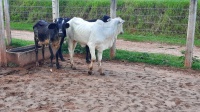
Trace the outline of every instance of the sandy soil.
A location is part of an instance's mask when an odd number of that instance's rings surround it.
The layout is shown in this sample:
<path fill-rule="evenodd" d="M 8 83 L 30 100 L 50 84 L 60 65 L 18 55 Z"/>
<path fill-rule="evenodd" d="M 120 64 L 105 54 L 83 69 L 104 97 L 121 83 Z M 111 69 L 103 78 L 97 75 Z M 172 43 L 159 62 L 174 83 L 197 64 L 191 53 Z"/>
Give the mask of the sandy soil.
<path fill-rule="evenodd" d="M 34 65 L 30 65 L 23 68 L 1 68 L 0 73 L 0 112 L 33 112 L 37 111 L 44 112 L 133 112 L 138 111 L 142 112 L 159 111 L 171 111 L 200 112 L 200 75 L 197 71 L 158 67 L 135 63 L 130 63 L 115 61 L 103 61 L 103 65 L 106 75 L 101 77 L 97 71 L 97 63 L 95 63 L 94 71 L 94 75 L 87 75 L 87 66 L 83 57 L 78 55 L 75 59 L 77 70 L 71 70 L 68 59 L 66 62 L 61 62 L 62 68 L 58 70 L 54 69 L 52 73 L 48 66 L 49 62 L 48 62 L 40 67 L 35 67 Z"/>
<path fill-rule="evenodd" d="M 44 112 L 159 112 L 163 111 L 176 112 L 200 112 L 200 75 L 199 71 L 187 70 L 146 65 L 146 64 L 131 63 L 116 61 L 109 61 L 103 60 L 102 64 L 106 75 L 101 77 L 97 71 L 97 63 L 95 63 L 94 70 L 94 75 L 88 75 L 87 72 L 88 67 L 83 56 L 79 55 L 75 57 L 75 62 L 77 66 L 77 70 L 72 70 L 69 64 L 68 55 L 65 55 L 66 62 L 60 62 L 62 66 L 59 70 L 55 69 L 55 64 L 54 67 L 53 72 L 50 72 L 49 61 L 40 67 L 35 67 L 35 64 L 21 68 L 17 67 L 9 68 L 0 68 L 0 112 L 37 112 L 35 111 Z M 128 50 L 127 46 L 135 47 L 130 42 L 124 43 L 122 40 L 118 40 L 122 43 L 116 47 L 120 47 L 124 46 L 124 49 Z M 169 51 L 170 46 L 163 46 Z M 143 45 L 145 46 L 139 46 L 144 49 L 148 44 Z M 155 50 L 158 47 L 151 47 Z M 153 46 L 156 44 L 149 44 Z"/>

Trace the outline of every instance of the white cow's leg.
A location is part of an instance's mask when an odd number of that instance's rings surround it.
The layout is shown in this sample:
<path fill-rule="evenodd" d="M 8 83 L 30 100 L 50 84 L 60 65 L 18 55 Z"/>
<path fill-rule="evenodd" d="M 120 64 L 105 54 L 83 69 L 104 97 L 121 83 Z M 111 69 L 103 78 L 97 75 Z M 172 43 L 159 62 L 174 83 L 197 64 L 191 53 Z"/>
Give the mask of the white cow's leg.
<path fill-rule="evenodd" d="M 68 40 L 68 49 L 70 58 L 71 68 L 73 65 L 73 40 L 69 39 Z"/>
<path fill-rule="evenodd" d="M 103 51 L 98 51 L 98 64 L 99 70 L 98 70 L 100 74 L 101 75 L 105 75 L 103 72 L 101 64 L 102 57 Z"/>
<path fill-rule="evenodd" d="M 73 41 L 73 45 L 72 52 L 72 54 L 73 52 L 72 57 L 74 56 L 74 51 L 77 44 L 77 42 L 75 41 Z M 72 69 L 75 70 L 76 68 L 75 64 L 74 63 L 73 61 Z"/>
<path fill-rule="evenodd" d="M 95 47 L 91 45 L 92 46 L 88 45 L 90 50 L 91 56 L 91 63 L 89 65 L 89 69 L 88 74 L 91 75 L 92 73 L 93 68 L 93 64 L 96 60 L 95 51 Z"/>
<path fill-rule="evenodd" d="M 74 54 L 74 50 L 76 46 L 77 42 L 74 41 L 70 39 L 68 41 L 68 49 L 70 57 L 71 68 L 73 69 L 77 69 L 76 68 L 74 64 L 73 58 Z"/>

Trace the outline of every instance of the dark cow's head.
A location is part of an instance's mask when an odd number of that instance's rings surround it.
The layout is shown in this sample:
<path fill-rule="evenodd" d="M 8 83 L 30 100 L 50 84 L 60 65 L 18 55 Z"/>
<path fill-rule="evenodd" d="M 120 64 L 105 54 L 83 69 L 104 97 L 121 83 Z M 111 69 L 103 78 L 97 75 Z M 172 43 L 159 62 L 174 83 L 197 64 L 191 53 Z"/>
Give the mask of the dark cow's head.
<path fill-rule="evenodd" d="M 59 40 L 59 28 L 57 24 L 55 23 L 50 23 L 48 26 L 49 31 L 50 35 L 50 38 L 52 41 Z"/>
<path fill-rule="evenodd" d="M 104 22 L 108 22 L 111 17 L 106 15 L 105 14 L 101 20 Z"/>
<path fill-rule="evenodd" d="M 49 33 L 49 38 L 51 42 L 51 44 L 54 48 L 58 49 L 60 47 L 60 43 L 61 37 L 59 35 L 59 28 L 57 24 L 55 23 L 51 23 L 48 25 Z"/>
<path fill-rule="evenodd" d="M 66 28 L 69 28 L 70 24 L 69 26 L 69 22 L 68 24 L 67 21 L 63 18 L 57 18 L 56 20 L 55 18 L 55 22 L 54 20 L 55 24 L 59 25 L 58 26 L 59 31 L 58 29 L 59 32 L 60 33 L 58 33 L 60 37 L 66 37 Z"/>
<path fill-rule="evenodd" d="M 59 29 L 58 28 L 57 24 L 53 23 L 51 23 L 48 25 L 48 29 L 57 29 L 55 28 Z"/>

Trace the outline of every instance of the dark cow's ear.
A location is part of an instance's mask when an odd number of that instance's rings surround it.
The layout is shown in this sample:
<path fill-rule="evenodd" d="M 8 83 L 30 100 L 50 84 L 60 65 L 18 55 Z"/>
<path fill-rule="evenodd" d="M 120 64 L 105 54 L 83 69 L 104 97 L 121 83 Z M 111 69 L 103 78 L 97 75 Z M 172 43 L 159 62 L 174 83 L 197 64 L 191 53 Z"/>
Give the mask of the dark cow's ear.
<path fill-rule="evenodd" d="M 68 24 L 67 22 L 65 25 L 66 28 L 69 28 L 70 26 L 69 22 Z"/>
<path fill-rule="evenodd" d="M 48 29 L 55 29 L 57 24 L 53 23 L 51 23 L 50 25 L 49 23 Z"/>

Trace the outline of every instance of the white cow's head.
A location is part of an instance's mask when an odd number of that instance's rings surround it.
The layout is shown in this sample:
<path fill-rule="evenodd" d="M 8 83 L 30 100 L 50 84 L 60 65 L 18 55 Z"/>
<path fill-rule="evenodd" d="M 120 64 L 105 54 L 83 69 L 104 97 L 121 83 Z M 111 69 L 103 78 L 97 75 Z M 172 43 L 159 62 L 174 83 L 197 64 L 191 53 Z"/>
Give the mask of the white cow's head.
<path fill-rule="evenodd" d="M 118 34 L 123 34 L 124 33 L 123 28 L 123 24 L 125 21 L 119 17 L 115 18 L 118 20 L 117 31 Z"/>

